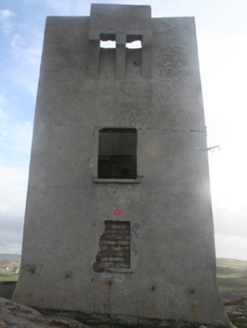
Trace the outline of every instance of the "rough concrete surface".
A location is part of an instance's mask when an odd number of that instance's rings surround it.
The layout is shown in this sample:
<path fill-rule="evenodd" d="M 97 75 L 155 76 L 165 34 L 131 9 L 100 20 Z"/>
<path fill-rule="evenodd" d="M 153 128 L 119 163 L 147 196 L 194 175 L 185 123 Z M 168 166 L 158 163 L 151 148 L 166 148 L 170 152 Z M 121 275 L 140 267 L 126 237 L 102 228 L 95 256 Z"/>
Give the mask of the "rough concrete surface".
<path fill-rule="evenodd" d="M 72 319 L 65 318 L 59 317 L 45 317 L 37 311 L 19 303 L 13 302 L 8 300 L 4 298 L 0 298 L 0 328 L 30 328 L 55 327 L 61 327 L 87 328 L 89 327 Z"/>
<path fill-rule="evenodd" d="M 135 320 L 163 324 L 171 322 L 186 322 L 217 326 L 229 326 L 217 289 L 214 238 L 207 155 L 206 132 L 203 109 L 194 18 L 151 18 L 150 6 L 125 6 L 92 4 L 91 17 L 47 17 L 35 117 L 25 221 L 22 259 L 20 276 L 13 299 L 34 307 L 71 311 L 80 311 L 92 317 L 100 315 L 124 321 Z M 106 221 L 129 222 L 130 228 L 130 259 L 126 260 L 126 254 L 118 256 L 119 260 L 130 264 L 130 268 L 110 271 L 99 262 L 99 270 L 95 270 L 96 257 L 101 250 L 100 242 L 104 233 Z M 104 153 L 99 155 L 99 137 L 104 128 L 111 134 L 111 129 L 136 130 L 137 138 L 136 154 L 132 154 L 129 147 L 114 147 L 114 154 Z M 116 171 L 117 160 L 122 156 L 137 173 L 136 178 L 98 179 L 98 165 L 107 160 Z M 116 39 L 116 49 L 103 49 L 99 47 L 100 39 Z M 125 43 L 129 40 L 142 39 L 142 49 L 125 49 Z M 111 246 L 119 246 L 114 239 L 110 238 Z M 112 263 L 117 260 L 104 259 Z"/>
<path fill-rule="evenodd" d="M 4 298 L 0 297 L 0 328 L 12 328 L 16 327 L 20 328 L 37 327 L 66 327 L 85 328 L 89 328 L 88 326 L 69 317 L 70 316 L 78 316 L 78 314 L 60 311 L 55 312 L 56 316 L 45 316 L 33 309 L 16 302 L 10 301 Z M 246 322 L 246 317 L 247 313 L 246 308 L 246 297 L 245 299 L 231 300 L 224 300 L 224 304 L 226 308 L 228 316 L 234 324 L 242 324 Z M 95 319 L 96 325 L 99 328 L 108 328 L 110 327 L 115 328 L 115 325 L 109 324 L 105 324 L 99 320 L 101 316 L 98 316 L 98 323 Z M 172 325 L 171 321 L 169 327 L 182 327 L 182 325 L 188 326 L 192 327 L 192 325 L 190 324 L 180 323 L 176 325 Z M 193 327 L 202 328 L 210 328 L 204 325 L 195 325 L 194 323 Z M 95 327 L 95 323 L 90 325 L 91 326 Z M 234 327 L 232 323 L 230 327 Z M 48 311 L 42 310 L 46 313 Z"/>

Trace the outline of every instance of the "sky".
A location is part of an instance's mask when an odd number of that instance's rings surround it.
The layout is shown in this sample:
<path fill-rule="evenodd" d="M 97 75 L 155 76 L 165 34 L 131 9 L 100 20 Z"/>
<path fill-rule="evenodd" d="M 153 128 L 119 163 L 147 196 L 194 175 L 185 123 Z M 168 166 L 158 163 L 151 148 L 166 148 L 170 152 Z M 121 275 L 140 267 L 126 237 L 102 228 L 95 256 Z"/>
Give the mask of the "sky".
<path fill-rule="evenodd" d="M 247 260 L 247 154 L 246 150 L 247 132 L 246 124 L 247 118 L 247 0 L 135 0 L 111 1 L 111 3 L 146 5 L 152 5 L 152 17 L 175 17 L 194 16 L 196 20 L 197 38 L 207 132 L 208 147 L 221 146 L 212 152 L 208 151 L 209 161 L 216 248 L 216 256 L 243 260 Z M 85 0 L 0 0 L 0 253 L 21 253 L 24 217 L 32 134 L 36 97 L 46 16 L 89 16 L 91 1 Z M 97 4 L 108 2 L 97 0 Z"/>

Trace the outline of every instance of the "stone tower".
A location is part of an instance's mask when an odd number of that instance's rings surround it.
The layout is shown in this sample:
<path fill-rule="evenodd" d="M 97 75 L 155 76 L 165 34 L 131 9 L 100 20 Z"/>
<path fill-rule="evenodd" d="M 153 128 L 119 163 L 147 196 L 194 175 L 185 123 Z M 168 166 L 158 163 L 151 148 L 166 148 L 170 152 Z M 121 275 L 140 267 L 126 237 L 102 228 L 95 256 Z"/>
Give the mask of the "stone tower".
<path fill-rule="evenodd" d="M 125 322 L 137 325 L 155 325 L 192 323 L 216 326 L 229 326 L 216 286 L 214 237 L 209 182 L 206 136 L 199 69 L 194 18 L 151 18 L 151 8 L 147 6 L 92 4 L 90 17 L 51 17 L 47 19 L 37 99 L 26 209 L 21 273 L 13 299 L 38 308 L 78 311 L 82 317 L 109 322 Z M 116 48 L 106 49 L 100 47 L 100 40 L 116 40 Z M 126 44 L 137 40 L 141 41 L 142 47 L 138 49 L 127 49 Z"/>

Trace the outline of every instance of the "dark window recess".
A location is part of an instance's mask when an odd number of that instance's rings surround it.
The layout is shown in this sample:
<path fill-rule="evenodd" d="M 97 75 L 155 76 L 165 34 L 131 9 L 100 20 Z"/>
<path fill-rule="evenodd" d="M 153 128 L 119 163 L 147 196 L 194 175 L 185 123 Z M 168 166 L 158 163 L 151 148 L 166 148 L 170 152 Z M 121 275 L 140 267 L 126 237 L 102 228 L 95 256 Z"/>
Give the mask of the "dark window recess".
<path fill-rule="evenodd" d="M 116 35 L 114 34 L 108 34 L 104 33 L 106 34 L 100 34 L 100 40 L 105 41 L 111 40 L 109 41 L 115 41 L 116 39 Z"/>
<path fill-rule="evenodd" d="M 142 41 L 142 36 L 140 35 L 127 35 L 126 38 L 126 43 L 130 43 L 136 41 Z"/>
<path fill-rule="evenodd" d="M 137 136 L 136 129 L 108 129 L 106 128 L 99 131 L 99 145 L 98 168 L 98 179 L 137 179 Z"/>

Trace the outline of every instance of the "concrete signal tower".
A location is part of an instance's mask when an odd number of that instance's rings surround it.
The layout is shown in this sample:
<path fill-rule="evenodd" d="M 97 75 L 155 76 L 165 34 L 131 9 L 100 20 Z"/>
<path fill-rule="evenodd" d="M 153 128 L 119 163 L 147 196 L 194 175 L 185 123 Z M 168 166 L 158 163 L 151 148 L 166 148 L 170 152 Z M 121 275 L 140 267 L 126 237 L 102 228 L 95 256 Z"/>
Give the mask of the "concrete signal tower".
<path fill-rule="evenodd" d="M 13 299 L 41 309 L 76 311 L 85 319 L 153 326 L 173 325 L 178 326 L 192 324 L 228 327 L 228 321 L 225 315 L 216 285 L 214 236 L 209 181 L 206 136 L 194 18 L 151 18 L 151 8 L 147 6 L 92 4 L 90 17 L 48 17 L 46 25 L 35 118 L 24 231 L 23 250 L 20 276 Z M 109 40 L 115 42 L 115 48 L 105 49 L 100 45 Z M 139 42 L 139 48 L 127 48 L 135 41 Z"/>

